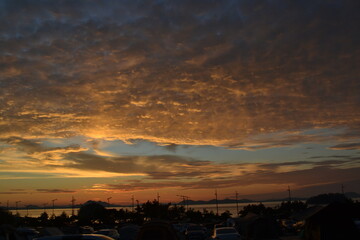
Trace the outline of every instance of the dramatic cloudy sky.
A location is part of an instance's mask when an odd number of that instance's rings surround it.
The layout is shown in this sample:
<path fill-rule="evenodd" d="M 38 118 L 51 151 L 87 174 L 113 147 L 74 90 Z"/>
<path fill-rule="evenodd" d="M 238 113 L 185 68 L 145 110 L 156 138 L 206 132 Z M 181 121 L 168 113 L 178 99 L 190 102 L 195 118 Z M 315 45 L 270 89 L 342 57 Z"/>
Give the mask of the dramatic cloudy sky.
<path fill-rule="evenodd" d="M 214 198 L 214 190 L 218 189 L 219 198 L 234 197 L 236 190 L 240 197 L 287 197 L 286 188 L 290 186 L 295 196 L 307 196 L 327 192 L 339 192 L 343 183 L 346 191 L 360 191 L 360 30 L 360 2 L 356 0 L 310 0 L 292 1 L 270 0 L 222 0 L 151 0 L 0 0 L 0 203 L 21 201 L 25 204 L 41 204 L 55 198 L 62 203 L 69 203 L 73 195 L 79 203 L 90 199 L 106 201 L 109 196 L 114 203 L 130 202 L 132 195 L 141 201 L 155 198 L 158 192 L 162 201 L 179 201 L 178 195 L 186 195 L 194 200 Z"/>

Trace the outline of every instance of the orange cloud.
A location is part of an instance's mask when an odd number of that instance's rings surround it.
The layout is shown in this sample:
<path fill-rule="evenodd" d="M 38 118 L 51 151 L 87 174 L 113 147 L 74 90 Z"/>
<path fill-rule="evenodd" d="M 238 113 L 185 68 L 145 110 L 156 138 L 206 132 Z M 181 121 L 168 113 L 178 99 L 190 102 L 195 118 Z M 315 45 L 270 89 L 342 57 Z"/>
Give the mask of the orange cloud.
<path fill-rule="evenodd" d="M 343 11 L 336 11 L 337 18 L 312 2 L 288 7 L 284 13 L 278 4 L 268 2 L 253 4 L 247 1 L 236 3 L 230 2 L 220 6 L 215 3 L 207 3 L 200 17 L 196 4 L 185 4 L 175 1 L 170 4 L 176 11 L 169 15 L 161 3 L 159 9 L 174 26 L 160 24 L 159 14 L 155 14 L 153 4 L 149 2 L 145 8 L 134 3 L 126 8 L 130 15 L 113 0 L 110 5 L 88 7 L 61 5 L 70 15 L 60 15 L 62 20 L 48 17 L 59 10 L 53 5 L 45 4 L 41 7 L 28 10 L 21 16 L 11 7 L 4 8 L 3 22 L 12 21 L 19 27 L 13 28 L 4 27 L 5 38 L 2 42 L 1 74 L 1 123 L 0 136 L 6 137 L 15 136 L 27 138 L 83 135 L 95 138 L 119 139 L 124 141 L 141 138 L 161 144 L 180 144 L 211 145 L 252 149 L 284 146 L 284 144 L 258 144 L 251 142 L 253 136 L 278 132 L 290 132 L 294 130 L 347 128 L 359 137 L 358 94 L 357 73 L 358 48 L 352 39 L 357 39 L 356 22 L 352 17 L 353 8 L 346 3 L 338 4 Z M 261 16 L 254 14 L 253 8 L 263 9 Z M 108 14 L 86 15 L 100 10 Z M 114 16 L 110 13 L 114 9 L 121 14 Z M 267 27 L 269 18 L 273 19 L 271 27 Z M 279 16 L 286 16 L 289 20 L 284 22 Z M 319 13 L 307 15 L 303 13 L 314 11 Z M 285 29 L 298 29 L 298 31 L 285 31 Z M 26 42 L 16 36 L 26 37 Z M 340 33 L 341 29 L 349 29 Z M 344 21 L 334 21 L 338 18 Z"/>

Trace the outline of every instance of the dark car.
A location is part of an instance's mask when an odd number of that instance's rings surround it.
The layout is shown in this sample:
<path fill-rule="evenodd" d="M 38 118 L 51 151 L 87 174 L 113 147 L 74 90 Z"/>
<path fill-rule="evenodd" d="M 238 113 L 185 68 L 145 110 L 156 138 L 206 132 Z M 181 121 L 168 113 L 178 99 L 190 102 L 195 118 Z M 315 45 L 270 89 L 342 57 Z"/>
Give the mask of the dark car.
<path fill-rule="evenodd" d="M 104 235 L 96 234 L 74 234 L 70 235 L 66 235 L 48 236 L 37 238 L 33 239 L 35 240 L 115 240 L 112 238 Z"/>
<path fill-rule="evenodd" d="M 121 237 L 120 236 L 117 230 L 115 229 L 101 229 L 97 231 L 96 230 L 95 234 L 99 234 L 107 236 L 112 238 L 116 240 L 117 240 Z"/>
<path fill-rule="evenodd" d="M 186 230 L 185 232 L 185 236 L 187 240 L 202 240 L 206 239 L 206 233 L 204 227 L 200 225 L 189 225 Z"/>
<path fill-rule="evenodd" d="M 153 221 L 143 225 L 140 229 L 140 230 L 136 239 L 139 240 L 179 240 L 178 236 L 177 236 L 175 231 L 170 223 L 163 221 Z"/>

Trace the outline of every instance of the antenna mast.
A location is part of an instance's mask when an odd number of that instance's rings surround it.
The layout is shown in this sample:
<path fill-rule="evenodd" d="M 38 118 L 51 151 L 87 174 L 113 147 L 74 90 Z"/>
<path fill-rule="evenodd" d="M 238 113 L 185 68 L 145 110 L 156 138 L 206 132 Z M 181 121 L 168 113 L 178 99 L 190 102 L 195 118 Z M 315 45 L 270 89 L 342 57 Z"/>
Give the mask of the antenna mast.
<path fill-rule="evenodd" d="M 131 199 L 132 201 L 132 212 L 134 212 L 134 199 L 135 201 L 134 196 L 133 194 Z"/>
<path fill-rule="evenodd" d="M 289 194 L 289 201 L 291 204 L 291 193 L 290 186 L 288 186 L 288 190 L 287 190 Z"/>
<path fill-rule="evenodd" d="M 238 202 L 238 193 L 236 190 L 236 203 L 237 215 L 239 215 L 239 211 Z"/>

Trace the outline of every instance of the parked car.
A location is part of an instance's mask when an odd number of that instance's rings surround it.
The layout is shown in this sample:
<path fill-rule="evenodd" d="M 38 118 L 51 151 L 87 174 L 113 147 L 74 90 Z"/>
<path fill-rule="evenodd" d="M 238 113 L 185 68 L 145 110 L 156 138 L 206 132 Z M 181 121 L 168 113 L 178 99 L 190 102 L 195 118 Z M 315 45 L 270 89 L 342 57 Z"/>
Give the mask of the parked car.
<path fill-rule="evenodd" d="M 187 240 L 202 240 L 206 239 L 206 232 L 203 226 L 199 225 L 189 225 L 186 230 L 185 232 L 185 236 Z"/>
<path fill-rule="evenodd" d="M 80 233 L 83 234 L 93 234 L 95 232 L 93 228 L 94 227 L 88 226 L 83 226 L 81 227 L 80 228 Z"/>
<path fill-rule="evenodd" d="M 136 225 L 132 224 L 121 227 L 118 231 L 120 236 L 120 240 L 135 240 L 138 233 L 140 229 L 140 227 Z"/>
<path fill-rule="evenodd" d="M 37 237 L 38 237 L 39 233 L 38 231 L 32 228 L 26 227 L 20 227 L 16 229 L 17 234 L 20 235 L 21 239 L 27 240 L 31 240 Z"/>
<path fill-rule="evenodd" d="M 221 240 L 241 240 L 241 237 L 237 230 L 233 227 L 222 227 L 220 228 L 216 228 L 214 229 L 214 233 L 212 237 L 212 239 Z"/>
<path fill-rule="evenodd" d="M 146 223 L 141 227 L 136 239 L 139 240 L 179 240 L 179 239 L 174 229 L 170 223 L 163 221 L 153 221 Z"/>
<path fill-rule="evenodd" d="M 120 236 L 117 230 L 115 229 L 103 229 L 96 231 L 95 234 L 99 234 L 103 235 L 108 236 L 116 240 L 117 240 L 121 237 Z"/>
<path fill-rule="evenodd" d="M 104 235 L 96 234 L 74 234 L 70 235 L 66 235 L 48 236 L 37 238 L 33 239 L 35 240 L 115 240 L 112 238 Z"/>

